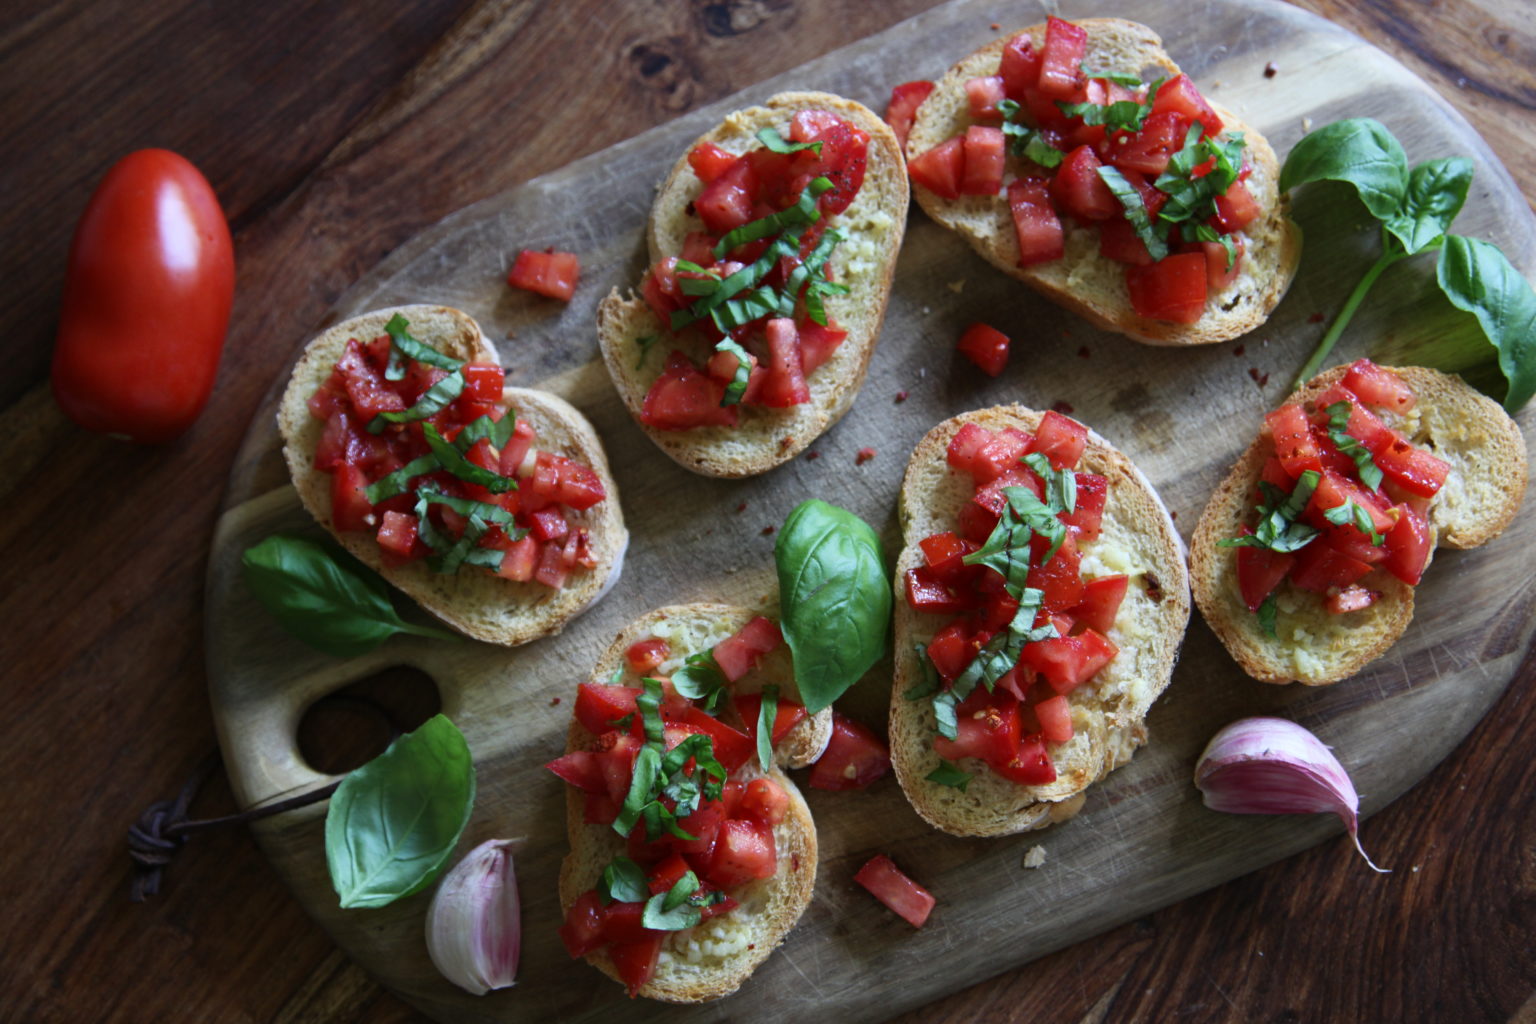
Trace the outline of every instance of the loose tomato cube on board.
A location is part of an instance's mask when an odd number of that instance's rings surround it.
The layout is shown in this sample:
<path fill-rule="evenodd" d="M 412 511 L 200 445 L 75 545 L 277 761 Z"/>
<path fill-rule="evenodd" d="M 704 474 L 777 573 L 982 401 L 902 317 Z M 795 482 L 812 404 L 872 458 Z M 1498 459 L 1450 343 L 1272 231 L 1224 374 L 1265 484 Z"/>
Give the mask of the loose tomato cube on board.
<path fill-rule="evenodd" d="M 1010 341 L 1007 336 L 986 324 L 978 323 L 970 326 L 962 335 L 957 344 L 958 351 L 990 377 L 998 377 L 1006 367 Z"/>
<path fill-rule="evenodd" d="M 520 251 L 508 276 L 508 285 L 567 302 L 572 298 L 580 272 L 579 259 L 575 254 L 550 250 L 539 252 L 525 249 Z"/>
<path fill-rule="evenodd" d="M 855 881 L 915 928 L 923 926 L 936 903 L 935 898 L 925 889 L 900 871 L 887 855 L 881 854 L 871 859 L 854 876 Z"/>

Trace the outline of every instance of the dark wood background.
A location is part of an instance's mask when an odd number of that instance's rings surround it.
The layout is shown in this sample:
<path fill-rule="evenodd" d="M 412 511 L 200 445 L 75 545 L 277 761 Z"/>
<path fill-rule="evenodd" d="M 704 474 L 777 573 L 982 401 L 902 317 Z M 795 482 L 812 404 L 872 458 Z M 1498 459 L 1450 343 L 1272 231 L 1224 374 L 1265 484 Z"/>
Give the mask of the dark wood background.
<path fill-rule="evenodd" d="M 124 830 L 146 803 L 172 793 L 213 746 L 202 668 L 202 575 L 226 472 L 252 414 L 307 332 L 351 282 L 393 248 L 445 215 L 930 7 L 928 0 L 734 0 L 722 3 L 488 0 L 408 4 L 154 0 L 11 2 L 0 15 L 0 301 L 9 314 L 0 341 L 0 453 L 0 680 L 0 867 L 0 1020 L 409 1021 L 416 1017 L 343 957 L 297 907 L 240 828 L 199 836 L 186 848 L 154 902 L 129 904 Z M 905 1020 L 1536 1020 L 1536 768 L 1531 757 L 1536 661 L 1529 657 L 1502 700 L 1445 764 L 1365 827 L 1372 855 L 1406 876 L 1388 889 L 1374 886 L 1342 842 L 1330 843 L 946 999 Z M 203 168 L 225 205 L 235 237 L 240 284 L 215 400 L 186 438 L 164 449 L 132 448 L 79 431 L 54 409 L 46 380 L 69 233 L 94 183 L 121 154 L 149 144 L 174 148 Z M 1306 0 L 1301 5 L 1360 33 L 1424 77 L 1473 121 L 1529 196 L 1536 195 L 1536 19 L 1527 0 Z M 194 806 L 205 817 L 231 809 L 229 790 L 216 780 Z M 1038 13 L 998 4 L 998 20 L 1023 23 Z"/>

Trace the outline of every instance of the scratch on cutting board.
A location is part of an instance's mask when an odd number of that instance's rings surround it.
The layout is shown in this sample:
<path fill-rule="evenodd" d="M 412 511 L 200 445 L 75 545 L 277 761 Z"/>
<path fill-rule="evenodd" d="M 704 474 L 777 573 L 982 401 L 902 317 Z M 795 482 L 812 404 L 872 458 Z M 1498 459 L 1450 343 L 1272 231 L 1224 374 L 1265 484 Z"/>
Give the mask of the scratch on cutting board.
<path fill-rule="evenodd" d="M 780 955 L 806 982 L 810 989 L 815 1000 L 820 1000 L 824 999 L 824 994 L 815 980 L 808 975 L 799 967 L 794 958 L 781 950 Z"/>

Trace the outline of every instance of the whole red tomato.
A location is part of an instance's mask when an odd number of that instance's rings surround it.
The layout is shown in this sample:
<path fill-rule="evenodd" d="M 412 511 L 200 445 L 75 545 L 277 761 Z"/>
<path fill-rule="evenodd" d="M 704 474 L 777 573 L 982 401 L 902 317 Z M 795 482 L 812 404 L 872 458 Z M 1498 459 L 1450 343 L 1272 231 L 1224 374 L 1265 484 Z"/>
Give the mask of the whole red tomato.
<path fill-rule="evenodd" d="M 52 370 L 53 392 L 63 411 L 84 428 L 147 443 L 168 442 L 184 432 L 198 416 L 211 392 L 226 332 L 234 290 L 234 261 L 228 224 L 209 183 L 189 161 L 165 149 L 145 149 L 127 155 L 112 168 L 95 191 L 75 231 L 70 253 Z"/>

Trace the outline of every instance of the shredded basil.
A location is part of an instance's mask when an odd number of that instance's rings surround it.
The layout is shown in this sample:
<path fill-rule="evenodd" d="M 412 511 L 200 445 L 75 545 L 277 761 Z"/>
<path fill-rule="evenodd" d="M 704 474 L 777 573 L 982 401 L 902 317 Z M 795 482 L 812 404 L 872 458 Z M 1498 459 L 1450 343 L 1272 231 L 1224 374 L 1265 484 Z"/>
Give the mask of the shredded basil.
<path fill-rule="evenodd" d="M 757 132 L 757 137 L 770 151 L 781 154 L 790 154 L 805 150 L 810 150 L 817 156 L 821 156 L 822 141 L 818 140 L 810 142 L 796 143 L 786 141 L 774 127 L 766 127 Z"/>
<path fill-rule="evenodd" d="M 1277 593 L 1271 592 L 1261 604 L 1257 612 L 1258 623 L 1261 629 L 1272 638 L 1278 639 L 1276 630 L 1277 608 Z"/>
<path fill-rule="evenodd" d="M 1107 186 L 1121 205 L 1129 222 L 1153 259 L 1158 262 L 1168 255 L 1167 243 L 1157 234 L 1141 193 L 1124 176 L 1120 170 L 1109 164 L 1103 164 L 1097 170 L 1098 175 Z"/>
<path fill-rule="evenodd" d="M 461 369 L 452 372 L 433 385 L 408 409 L 401 411 L 388 411 L 379 413 L 366 425 L 370 433 L 380 434 L 388 424 L 425 420 L 450 405 L 462 392 L 466 382 Z"/>
<path fill-rule="evenodd" d="M 757 749 L 760 766 L 765 772 L 771 769 L 773 761 L 772 733 L 776 719 L 779 689 L 777 685 L 769 684 L 764 687 L 761 696 L 761 701 L 757 725 Z"/>
<path fill-rule="evenodd" d="M 410 490 L 409 480 L 435 471 L 441 468 L 435 455 L 429 453 L 411 461 L 399 469 L 379 479 L 365 489 L 365 495 L 370 504 L 376 505 L 390 498 Z"/>
<path fill-rule="evenodd" d="M 914 645 L 918 664 L 922 679 L 903 693 L 903 698 L 907 700 L 916 700 L 933 695 L 941 690 L 942 684 L 936 670 L 927 654 L 927 645 L 920 643 Z"/>
<path fill-rule="evenodd" d="M 636 702 L 648 743 L 665 745 L 665 727 L 660 711 L 660 705 L 663 695 L 662 685 L 658 680 L 647 678 L 642 679 L 642 693 L 637 695 Z"/>
<path fill-rule="evenodd" d="M 1025 158 L 1045 168 L 1055 168 L 1060 164 L 1065 154 L 1050 144 L 1039 131 L 1021 121 L 1022 107 L 1017 101 L 1004 99 L 997 104 L 1004 118 L 1002 129 L 1008 141 L 1010 151 L 1013 155 Z"/>
<path fill-rule="evenodd" d="M 1381 487 L 1383 473 L 1376 465 L 1369 450 L 1355 438 L 1347 433 L 1346 429 L 1351 413 L 1351 404 L 1347 401 L 1340 401 L 1326 408 L 1330 418 L 1329 436 L 1340 451 L 1354 461 L 1361 480 L 1369 490 L 1376 491 Z"/>
<path fill-rule="evenodd" d="M 818 220 L 821 216 L 816 202 L 820 196 L 834 187 L 830 179 L 821 176 L 814 179 L 804 188 L 795 204 L 785 209 L 750 222 L 727 233 L 714 247 L 713 254 L 716 259 L 721 259 L 728 253 L 743 245 L 776 235 L 788 228 L 805 226 Z"/>
<path fill-rule="evenodd" d="M 730 353 L 736 357 L 738 362 L 732 381 L 727 386 L 720 404 L 724 406 L 739 404 L 750 380 L 751 358 L 744 348 L 729 337 L 720 340 L 715 346 L 717 351 Z"/>
<path fill-rule="evenodd" d="M 925 776 L 926 780 L 965 792 L 973 776 L 949 761 L 941 758 L 938 767 Z"/>
<path fill-rule="evenodd" d="M 1366 509 L 1352 500 L 1347 500 L 1341 505 L 1324 511 L 1324 518 L 1332 524 L 1341 526 L 1352 525 L 1360 532 L 1369 537 L 1374 546 L 1383 546 L 1385 537 L 1374 529 L 1374 521 Z"/>
<path fill-rule="evenodd" d="M 385 330 L 391 339 L 390 353 L 385 372 L 385 380 L 398 381 L 403 379 L 407 370 L 407 359 L 451 371 L 459 370 L 466 362 L 442 354 L 431 346 L 411 336 L 407 329 L 410 322 L 402 315 L 396 312 L 385 325 Z"/>
<path fill-rule="evenodd" d="M 1084 66 L 1082 70 L 1085 77 L 1089 79 L 1097 79 L 1133 88 L 1139 87 L 1142 83 L 1140 76 L 1135 74 L 1097 71 Z"/>
<path fill-rule="evenodd" d="M 643 369 L 654 345 L 659 339 L 659 335 L 644 335 L 634 339 L 639 349 L 639 356 L 634 369 L 638 370 Z"/>
<path fill-rule="evenodd" d="M 1218 546 L 1263 548 L 1282 553 L 1295 552 L 1309 543 L 1317 536 L 1318 530 L 1299 520 L 1300 514 L 1304 511 L 1320 479 L 1318 471 L 1308 470 L 1301 474 L 1294 489 L 1288 494 L 1268 482 L 1260 481 L 1259 488 L 1267 500 L 1256 508 L 1259 514 L 1259 521 L 1252 534 L 1217 541 Z"/>
<path fill-rule="evenodd" d="M 422 430 L 431 451 L 443 468 L 457 478 L 480 486 L 493 493 L 504 493 L 516 488 L 516 481 L 470 462 L 455 444 L 451 444 L 429 423 L 423 423 Z"/>
<path fill-rule="evenodd" d="M 1056 102 L 1056 106 L 1067 116 L 1080 118 L 1085 126 L 1104 126 L 1111 131 L 1140 132 L 1152 110 L 1156 95 L 1165 80 L 1160 79 L 1151 83 L 1145 98 L 1141 100 L 1122 100 L 1107 104 Z"/>

